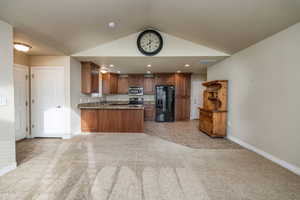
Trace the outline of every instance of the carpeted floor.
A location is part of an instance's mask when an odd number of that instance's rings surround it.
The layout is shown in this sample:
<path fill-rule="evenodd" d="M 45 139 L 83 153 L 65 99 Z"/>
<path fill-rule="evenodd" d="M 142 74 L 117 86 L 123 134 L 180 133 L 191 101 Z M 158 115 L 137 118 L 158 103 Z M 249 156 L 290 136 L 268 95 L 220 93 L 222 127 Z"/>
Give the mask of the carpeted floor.
<path fill-rule="evenodd" d="M 300 177 L 267 160 L 228 141 L 220 139 L 214 140 L 204 135 L 198 137 L 192 127 L 194 122 L 180 122 L 168 124 L 161 124 L 147 123 L 147 134 L 92 134 L 84 136 L 78 136 L 70 140 L 50 139 L 37 139 L 27 140 L 17 143 L 17 158 L 19 165 L 17 169 L 5 175 L 0 178 L 0 200 L 7 199 L 20 200 L 24 199 L 55 200 L 71 199 L 124 200 L 269 200 L 295 200 L 300 199 Z M 182 137 L 181 133 L 189 137 Z"/>

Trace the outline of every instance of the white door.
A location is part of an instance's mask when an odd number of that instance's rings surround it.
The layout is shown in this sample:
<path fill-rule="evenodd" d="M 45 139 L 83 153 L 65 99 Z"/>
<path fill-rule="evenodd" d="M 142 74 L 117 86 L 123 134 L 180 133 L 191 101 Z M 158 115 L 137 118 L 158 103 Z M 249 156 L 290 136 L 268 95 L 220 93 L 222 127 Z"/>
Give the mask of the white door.
<path fill-rule="evenodd" d="M 65 76 L 64 67 L 31 67 L 31 89 L 32 121 L 31 125 L 33 137 L 62 137 L 66 133 L 67 129 L 67 112 L 65 108 L 65 99 L 66 94 L 65 87 Z"/>
<path fill-rule="evenodd" d="M 201 79 L 195 78 L 193 78 L 191 84 L 191 114 L 190 119 L 199 119 L 199 107 L 202 107 L 203 103 L 203 92 L 205 88 L 206 87 L 202 86 L 203 81 Z"/>
<path fill-rule="evenodd" d="M 28 113 L 29 113 L 28 105 L 29 91 L 29 80 L 28 75 L 29 71 L 28 67 L 19 65 L 15 65 L 14 68 L 14 87 L 15 117 L 15 134 L 16 140 L 18 140 L 26 138 L 29 130 L 28 123 L 29 117 Z"/>

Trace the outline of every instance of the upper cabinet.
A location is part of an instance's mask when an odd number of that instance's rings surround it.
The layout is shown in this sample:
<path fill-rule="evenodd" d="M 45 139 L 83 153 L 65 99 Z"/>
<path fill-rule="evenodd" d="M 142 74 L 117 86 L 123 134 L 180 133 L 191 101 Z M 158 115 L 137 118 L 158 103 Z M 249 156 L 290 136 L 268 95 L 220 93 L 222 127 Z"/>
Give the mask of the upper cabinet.
<path fill-rule="evenodd" d="M 119 75 L 118 78 L 118 86 L 117 90 L 118 92 L 116 93 L 121 94 L 128 94 L 128 75 Z"/>
<path fill-rule="evenodd" d="M 111 73 L 107 73 L 102 75 L 102 93 L 105 94 L 117 94 L 118 92 L 118 74 Z"/>
<path fill-rule="evenodd" d="M 81 78 L 81 92 L 85 94 L 97 93 L 101 93 L 101 74 L 99 71 L 99 66 L 91 62 L 82 62 Z"/>
<path fill-rule="evenodd" d="M 144 75 L 140 74 L 132 74 L 128 75 L 128 86 L 131 87 L 143 87 L 144 83 Z"/>
<path fill-rule="evenodd" d="M 180 73 L 176 73 L 178 74 L 175 74 L 175 83 L 176 93 L 176 97 L 190 97 L 191 89 L 191 74 Z"/>
<path fill-rule="evenodd" d="M 145 75 L 144 78 L 144 84 L 143 86 L 144 90 L 144 94 L 149 95 L 153 95 L 155 90 L 155 80 L 154 75 Z"/>
<path fill-rule="evenodd" d="M 187 120 L 191 119 L 190 118 L 190 105 L 191 101 L 190 97 L 191 83 L 191 74 L 180 73 L 176 73 L 178 74 L 175 74 L 175 80 L 176 96 L 175 103 L 176 101 L 175 108 L 175 115 L 176 121 Z"/>
<path fill-rule="evenodd" d="M 156 74 L 155 77 L 155 85 L 174 85 L 175 83 L 174 74 L 164 73 L 162 74 Z"/>

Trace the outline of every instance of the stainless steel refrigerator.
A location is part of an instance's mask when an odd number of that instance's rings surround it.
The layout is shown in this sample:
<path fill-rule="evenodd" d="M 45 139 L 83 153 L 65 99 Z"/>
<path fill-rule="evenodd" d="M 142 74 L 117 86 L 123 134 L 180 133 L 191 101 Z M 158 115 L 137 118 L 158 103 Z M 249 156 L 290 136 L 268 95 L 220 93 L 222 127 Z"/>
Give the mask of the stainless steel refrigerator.
<path fill-rule="evenodd" d="M 159 122 L 173 122 L 175 119 L 175 86 L 171 85 L 157 85 L 155 89 L 156 97 L 156 121 Z"/>

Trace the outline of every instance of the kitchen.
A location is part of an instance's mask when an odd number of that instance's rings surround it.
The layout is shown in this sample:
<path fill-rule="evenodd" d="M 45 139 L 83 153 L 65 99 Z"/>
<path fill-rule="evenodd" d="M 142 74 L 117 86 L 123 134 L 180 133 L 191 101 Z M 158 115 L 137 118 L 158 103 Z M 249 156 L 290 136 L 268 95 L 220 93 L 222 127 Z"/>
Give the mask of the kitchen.
<path fill-rule="evenodd" d="M 172 73 L 124 74 L 112 73 L 101 70 L 99 66 L 92 62 L 82 62 L 82 79 L 81 90 L 83 94 L 98 95 L 103 95 L 100 102 L 78 104 L 81 111 L 81 128 L 83 132 L 144 132 L 144 121 L 169 122 L 185 120 L 190 120 L 191 80 L 191 73 Z"/>

